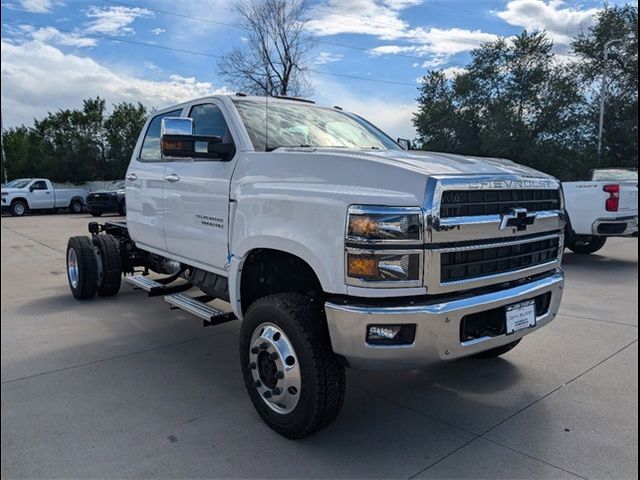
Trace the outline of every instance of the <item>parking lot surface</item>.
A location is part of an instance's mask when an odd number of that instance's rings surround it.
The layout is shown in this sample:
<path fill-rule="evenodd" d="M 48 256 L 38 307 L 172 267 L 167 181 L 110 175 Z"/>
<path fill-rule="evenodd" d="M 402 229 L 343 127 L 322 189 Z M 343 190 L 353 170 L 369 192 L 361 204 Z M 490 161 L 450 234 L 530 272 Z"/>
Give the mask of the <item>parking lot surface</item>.
<path fill-rule="evenodd" d="M 239 321 L 205 329 L 195 318 L 124 284 L 117 297 L 80 302 L 73 299 L 67 285 L 64 253 L 69 235 L 85 234 L 89 215 L 38 215 L 1 219 L 2 478 L 539 478 L 638 478 L 638 289 L 637 239 L 611 239 L 603 250 L 592 256 L 564 255 L 567 278 L 564 301 L 558 318 L 501 359 L 460 361 L 418 371 L 386 373 L 347 371 L 347 400 L 339 418 L 332 426 L 303 441 L 289 441 L 275 434 L 258 418 L 245 392 L 238 364 L 237 340 Z"/>

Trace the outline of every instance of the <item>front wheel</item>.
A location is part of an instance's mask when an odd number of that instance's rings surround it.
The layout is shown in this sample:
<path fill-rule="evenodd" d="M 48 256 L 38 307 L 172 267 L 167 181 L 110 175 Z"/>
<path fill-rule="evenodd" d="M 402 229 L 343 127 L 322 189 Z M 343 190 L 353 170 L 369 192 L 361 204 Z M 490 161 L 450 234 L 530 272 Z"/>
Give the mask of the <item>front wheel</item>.
<path fill-rule="evenodd" d="M 567 246 L 568 248 L 575 253 L 580 254 L 591 254 L 597 252 L 605 245 L 607 238 L 603 236 L 576 235 L 572 237 Z"/>
<path fill-rule="evenodd" d="M 24 201 L 20 200 L 16 200 L 11 203 L 10 212 L 12 216 L 22 216 L 26 213 L 28 209 L 27 205 Z"/>
<path fill-rule="evenodd" d="M 280 293 L 259 299 L 250 306 L 242 323 L 240 337 L 240 352 L 241 368 L 247 391 L 255 408 L 264 421 L 276 432 L 288 438 L 297 439 L 307 436 L 325 427 L 334 421 L 342 406 L 345 393 L 345 377 L 344 368 L 332 350 L 326 323 L 318 305 L 309 297 L 295 293 Z"/>

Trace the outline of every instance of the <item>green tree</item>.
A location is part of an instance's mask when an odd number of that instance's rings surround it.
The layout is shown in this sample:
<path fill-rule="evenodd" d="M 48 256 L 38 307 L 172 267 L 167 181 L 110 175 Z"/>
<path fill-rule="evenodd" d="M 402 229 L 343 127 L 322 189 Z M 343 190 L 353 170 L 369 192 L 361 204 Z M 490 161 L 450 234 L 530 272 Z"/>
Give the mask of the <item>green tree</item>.
<path fill-rule="evenodd" d="M 585 88 L 585 95 L 588 111 L 587 131 L 590 137 L 591 150 L 595 150 L 597 142 L 601 81 L 606 71 L 605 89 L 606 95 L 603 136 L 603 154 L 598 164 L 605 166 L 617 165 L 637 167 L 638 155 L 638 8 L 628 5 L 604 9 L 597 16 L 597 20 L 593 27 L 577 36 L 573 43 L 573 50 L 579 59 L 576 65 L 576 69 Z M 607 60 L 605 64 L 605 47 L 609 44 Z"/>
<path fill-rule="evenodd" d="M 418 99 L 419 109 L 413 120 L 424 148 L 466 154 L 505 157 L 563 177 L 571 176 L 565 167 L 583 140 L 581 125 L 584 115 L 579 86 L 574 75 L 563 66 L 553 61 L 552 43 L 543 32 L 531 33 L 525 32 L 509 41 L 501 39 L 486 44 L 472 52 L 472 60 L 465 70 L 448 81 L 441 72 L 431 72 L 424 77 Z"/>
<path fill-rule="evenodd" d="M 139 135 L 145 122 L 147 115 L 147 108 L 140 103 L 136 105 L 131 103 L 123 102 L 114 106 L 114 108 L 111 114 L 104 124 L 105 129 L 107 168 L 108 178 L 114 179 L 123 178 Z"/>

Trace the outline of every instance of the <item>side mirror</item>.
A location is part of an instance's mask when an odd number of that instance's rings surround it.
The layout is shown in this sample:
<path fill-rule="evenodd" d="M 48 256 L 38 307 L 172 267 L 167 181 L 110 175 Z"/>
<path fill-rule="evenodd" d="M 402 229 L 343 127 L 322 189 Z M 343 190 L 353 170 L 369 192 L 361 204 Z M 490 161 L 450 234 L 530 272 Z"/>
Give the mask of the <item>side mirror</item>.
<path fill-rule="evenodd" d="M 176 117 L 164 117 L 161 122 L 161 150 L 163 158 L 176 158 L 180 159 L 189 158 L 195 158 L 218 159 L 222 161 L 227 161 L 231 159 L 235 153 L 235 147 L 233 143 L 223 143 L 223 138 L 218 136 L 198 135 L 193 135 L 193 120 L 190 118 Z"/>
<path fill-rule="evenodd" d="M 33 185 L 29 187 L 29 191 L 32 192 L 34 192 L 36 189 L 37 188 Z"/>
<path fill-rule="evenodd" d="M 412 148 L 412 143 L 409 139 L 403 138 L 398 138 L 397 141 L 397 143 L 401 146 L 403 150 L 411 150 Z"/>

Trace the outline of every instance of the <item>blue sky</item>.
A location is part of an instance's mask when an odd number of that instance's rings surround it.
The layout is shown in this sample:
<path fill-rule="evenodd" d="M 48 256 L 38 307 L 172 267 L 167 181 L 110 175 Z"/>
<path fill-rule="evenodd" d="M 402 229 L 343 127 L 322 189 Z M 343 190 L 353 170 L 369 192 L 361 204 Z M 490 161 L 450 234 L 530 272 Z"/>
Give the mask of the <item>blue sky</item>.
<path fill-rule="evenodd" d="M 217 56 L 242 43 L 244 32 L 239 28 L 229 0 L 174 1 L 168 0 L 5 0 L 2 4 L 2 61 L 1 98 L 4 127 L 27 124 L 51 111 L 80 106 L 82 99 L 100 95 L 110 104 L 121 101 L 140 101 L 149 107 L 159 107 L 213 93 L 234 91 L 216 73 Z M 429 69 L 442 69 L 451 74 L 468 63 L 470 50 L 498 36 L 510 36 L 527 30 L 546 30 L 555 43 L 559 59 L 568 56 L 570 36 L 589 27 L 603 2 L 594 0 L 310 0 L 308 30 L 317 42 L 314 54 L 315 64 L 310 80 L 314 91 L 312 98 L 323 104 L 338 105 L 361 114 L 395 136 L 412 137 L 411 114 L 416 107 L 418 79 Z M 149 44 L 204 54 L 200 55 L 140 45 Z M 608 1 L 611 5 L 629 3 L 622 1 Z M 371 79 L 383 80 L 394 83 L 377 83 Z"/>

